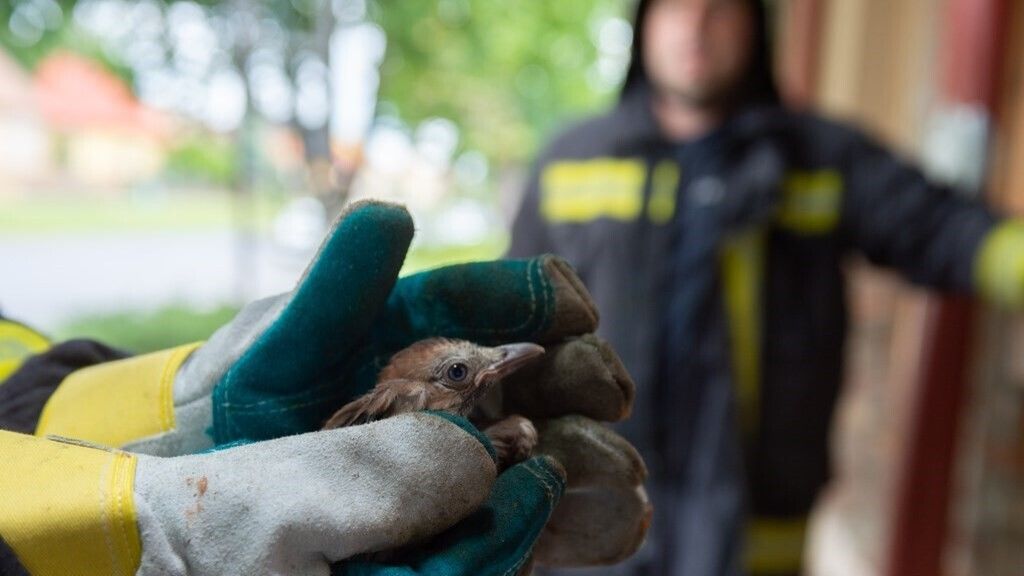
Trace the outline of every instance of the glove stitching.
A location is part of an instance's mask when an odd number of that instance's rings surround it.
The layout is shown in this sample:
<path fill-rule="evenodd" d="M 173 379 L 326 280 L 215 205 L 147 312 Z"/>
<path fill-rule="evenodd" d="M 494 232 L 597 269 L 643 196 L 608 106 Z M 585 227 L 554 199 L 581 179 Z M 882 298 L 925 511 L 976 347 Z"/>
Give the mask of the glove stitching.
<path fill-rule="evenodd" d="M 555 314 L 555 301 L 554 294 L 555 292 L 551 285 L 550 279 L 546 278 L 542 273 L 541 277 L 545 290 L 545 307 L 544 320 L 541 324 L 546 324 Z M 538 332 L 541 330 L 538 327 Z"/>
<path fill-rule="evenodd" d="M 316 394 L 325 389 L 335 388 L 338 384 L 335 382 L 318 385 L 295 394 L 280 396 L 271 399 L 252 402 L 240 403 L 233 403 L 226 401 L 221 403 L 222 408 L 231 408 L 233 412 L 240 413 L 252 413 L 261 412 L 257 407 L 272 404 L 278 404 L 289 399 L 300 399 Z M 285 406 L 295 408 L 309 406 L 323 401 L 324 397 L 317 397 L 316 399 L 287 405 Z M 282 410 L 276 409 L 272 409 L 267 412 L 277 412 Z"/>
<path fill-rule="evenodd" d="M 507 570 L 503 572 L 501 576 L 507 576 L 512 575 L 517 573 L 530 557 L 532 553 L 533 546 L 531 545 L 529 550 L 517 561 Z"/>
<path fill-rule="evenodd" d="M 536 267 L 536 262 L 533 262 L 527 272 L 527 281 L 530 297 L 530 311 L 529 316 L 523 323 L 509 331 L 521 329 L 527 326 L 532 321 L 537 309 L 536 295 L 534 287 L 530 277 L 533 272 L 532 269 Z M 542 274 L 540 276 L 542 284 L 545 280 Z"/>
<path fill-rule="evenodd" d="M 548 495 L 548 504 L 550 505 L 555 498 L 554 489 L 554 483 L 557 481 L 551 473 L 542 469 L 538 469 L 539 465 L 533 463 L 529 463 L 523 468 L 528 472 L 539 480 L 544 488 Z"/>
<path fill-rule="evenodd" d="M 223 398 L 220 407 L 214 402 L 215 417 L 218 412 L 224 421 L 225 430 L 231 437 L 235 437 L 238 427 L 234 422 L 231 414 L 223 408 L 231 405 L 230 396 L 235 384 L 235 372 L 233 368 L 239 364 L 243 359 L 253 352 L 254 344 L 267 334 L 280 319 L 290 305 L 297 291 L 293 289 L 289 294 L 285 303 L 279 307 L 275 303 L 267 312 L 276 309 L 276 313 L 274 319 L 266 324 L 263 330 L 248 335 L 240 350 L 244 350 L 235 361 L 227 370 L 223 377 Z M 304 271 L 300 284 L 304 281 L 313 263 Z M 214 389 L 215 397 L 219 388 L 215 385 Z M 313 261 L 319 257 L 319 250 Z M 336 220 L 335 226 L 339 225 Z"/>
<path fill-rule="evenodd" d="M 537 306 L 537 295 L 531 276 L 535 273 L 535 269 L 540 268 L 540 263 L 537 259 L 530 263 L 526 272 L 527 284 L 530 296 L 530 306 L 527 318 L 518 325 L 506 328 L 488 328 L 464 329 L 464 335 L 493 335 L 518 333 L 533 323 L 538 322 Z M 536 272 L 542 286 L 545 296 L 543 304 L 543 311 L 539 318 L 539 322 L 542 326 L 549 315 L 547 308 L 552 305 L 549 297 L 551 292 L 549 280 L 542 273 Z M 530 334 L 537 334 L 541 330 L 536 327 Z M 441 332 L 440 327 L 435 325 L 435 332 Z"/>
<path fill-rule="evenodd" d="M 214 408 L 224 422 L 224 429 L 227 438 L 234 438 L 234 426 L 230 412 L 227 409 L 230 404 L 229 398 L 231 389 L 233 385 L 233 371 L 229 368 L 223 379 L 223 389 L 219 390 L 215 386 L 214 393 Z M 216 402 L 216 396 L 219 393 L 222 397 L 221 402 Z M 218 443 L 224 438 L 220 438 L 216 440 Z M 216 424 L 216 417 L 213 422 Z"/>
<path fill-rule="evenodd" d="M 159 395 L 161 424 L 164 431 L 170 431 L 174 426 L 174 403 L 173 398 L 174 380 L 179 368 L 182 366 L 181 357 L 190 355 L 199 347 L 194 345 L 182 347 L 175 351 L 164 365 L 159 381 Z"/>
<path fill-rule="evenodd" d="M 233 413 L 238 414 L 258 414 L 263 413 L 268 414 L 272 413 L 285 412 L 297 408 L 301 408 L 315 405 L 323 403 L 324 398 L 317 399 L 299 403 L 289 404 L 275 408 L 270 408 L 264 409 L 258 408 L 256 404 L 240 404 L 241 409 L 233 405 L 224 404 L 224 408 L 231 408 Z M 263 401 L 258 404 L 272 403 L 274 401 Z"/>
<path fill-rule="evenodd" d="M 127 529 L 126 512 L 122 489 L 117 491 L 117 496 L 116 501 L 117 511 L 116 518 L 121 520 L 116 524 L 118 524 L 125 554 L 125 561 L 130 562 L 129 554 L 131 549 Z M 115 454 L 115 477 L 114 486 L 119 487 L 122 482 L 119 476 L 129 471 L 124 467 L 130 465 L 130 457 L 125 454 Z M 131 566 L 127 566 L 125 573 L 128 574 L 131 572 Z"/>
<path fill-rule="evenodd" d="M 169 368 L 173 365 L 177 368 L 177 363 L 169 362 L 164 367 L 160 379 L 160 392 L 159 396 L 161 425 L 164 431 L 169 431 L 173 426 L 173 399 L 172 395 L 173 391 L 173 376 L 172 372 Z M 171 409 L 167 410 L 170 402 Z M 174 369 L 174 374 L 178 371 Z"/>
<path fill-rule="evenodd" d="M 553 510 L 553 502 L 555 498 L 555 492 L 554 488 L 556 484 L 561 484 L 562 482 L 556 475 L 535 462 L 527 462 L 522 466 L 526 471 L 538 479 L 540 484 L 546 492 L 548 497 L 546 501 L 547 507 L 546 517 L 549 518 Z M 536 541 L 536 537 L 526 553 L 506 571 L 502 573 L 502 576 L 509 576 L 517 573 L 530 557 Z"/>
<path fill-rule="evenodd" d="M 98 490 L 98 495 L 101 524 L 110 564 L 112 566 L 117 566 L 110 524 L 113 522 L 108 517 L 106 493 L 105 487 L 109 486 L 108 475 L 112 474 L 114 465 L 116 461 L 116 454 L 114 458 L 106 469 L 104 474 L 100 474 Z"/>
<path fill-rule="evenodd" d="M 540 325 L 544 324 L 544 320 L 547 316 L 548 299 L 546 296 L 549 292 L 548 288 L 549 288 L 547 280 L 543 274 L 537 272 L 545 296 L 542 303 Z M 535 296 L 532 282 L 530 282 L 531 308 L 535 308 Z M 535 261 L 532 266 L 535 268 L 539 267 L 539 262 Z M 538 330 L 535 328 L 534 333 Z"/>

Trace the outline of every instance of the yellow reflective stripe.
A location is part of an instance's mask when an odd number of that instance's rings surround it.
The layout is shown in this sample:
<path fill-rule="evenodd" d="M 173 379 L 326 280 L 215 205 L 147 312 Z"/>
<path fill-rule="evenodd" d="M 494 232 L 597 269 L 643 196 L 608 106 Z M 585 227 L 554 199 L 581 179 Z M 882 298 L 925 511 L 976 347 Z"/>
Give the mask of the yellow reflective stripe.
<path fill-rule="evenodd" d="M 739 415 L 742 427 L 748 438 L 757 430 L 760 399 L 760 385 L 761 321 L 762 307 L 761 298 L 764 270 L 765 231 L 761 229 L 753 229 L 729 237 L 722 247 L 722 278 L 725 302 L 730 332 L 730 340 Z"/>
<path fill-rule="evenodd" d="M 651 193 L 647 209 L 647 214 L 650 221 L 655 224 L 666 224 L 673 218 L 676 208 L 677 187 L 679 182 L 680 172 L 678 164 L 670 160 L 664 160 L 655 167 L 652 176 Z"/>
<path fill-rule="evenodd" d="M 0 469 L 0 534 L 32 576 L 101 575 L 132 576 L 140 564 L 141 550 L 133 498 L 136 458 L 128 453 L 102 450 L 0 431 L 0 454 L 4 454 L 4 462 Z"/>
<path fill-rule="evenodd" d="M 18 323 L 0 319 L 0 385 L 11 374 L 15 371 L 28 356 L 42 352 L 48 348 L 50 344 L 47 338 L 35 331 L 23 325 Z"/>
<path fill-rule="evenodd" d="M 643 187 L 645 176 L 645 164 L 640 160 L 599 159 L 587 161 L 556 162 L 549 165 L 541 174 L 540 212 L 545 219 L 554 223 L 576 223 L 587 222 L 601 217 L 626 221 L 635 220 L 641 213 L 643 205 Z"/>
<path fill-rule="evenodd" d="M 173 385 L 176 372 L 185 360 L 200 344 L 196 343 L 155 353 L 97 365 L 74 372 L 65 379 L 44 407 L 36 433 L 40 435 L 55 435 L 84 440 L 107 446 L 118 447 L 129 442 L 172 430 L 175 424 L 173 398 Z"/>
<path fill-rule="evenodd" d="M 806 519 L 778 519 L 756 518 L 748 522 L 744 555 L 744 563 L 748 573 L 756 576 L 799 573 L 801 568 L 807 524 Z"/>
<path fill-rule="evenodd" d="M 781 203 L 777 217 L 780 226 L 794 232 L 806 234 L 818 234 L 830 231 L 835 228 L 839 218 L 843 184 L 841 174 L 833 169 L 806 172 L 791 172 L 784 179 Z"/>
<path fill-rule="evenodd" d="M 1017 220 L 1002 222 L 992 229 L 983 240 L 974 263 L 974 279 L 977 290 L 983 297 L 995 304 L 1018 308 L 1024 307 L 1024 222 Z"/>

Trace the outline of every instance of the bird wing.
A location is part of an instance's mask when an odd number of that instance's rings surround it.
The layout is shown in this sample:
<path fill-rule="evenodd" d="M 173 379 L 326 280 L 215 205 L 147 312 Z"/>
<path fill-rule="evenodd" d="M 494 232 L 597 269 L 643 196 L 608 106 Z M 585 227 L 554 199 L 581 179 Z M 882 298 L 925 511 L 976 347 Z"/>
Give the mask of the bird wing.
<path fill-rule="evenodd" d="M 339 428 L 364 423 L 389 417 L 401 413 L 426 409 L 427 384 L 408 380 L 389 380 L 378 384 L 373 390 L 345 405 L 331 416 L 324 425 L 323 429 Z"/>

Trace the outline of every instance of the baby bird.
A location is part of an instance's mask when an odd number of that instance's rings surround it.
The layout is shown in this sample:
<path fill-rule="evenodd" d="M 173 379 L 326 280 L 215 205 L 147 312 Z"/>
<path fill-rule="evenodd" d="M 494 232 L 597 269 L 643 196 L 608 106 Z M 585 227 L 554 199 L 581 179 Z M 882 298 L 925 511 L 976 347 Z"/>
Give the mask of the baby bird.
<path fill-rule="evenodd" d="M 472 415 L 478 401 L 500 380 L 544 354 L 544 347 L 529 343 L 518 343 L 486 348 L 464 340 L 432 338 L 417 342 L 395 354 L 379 375 L 376 386 L 369 392 L 344 406 L 328 419 L 323 428 L 330 429 L 365 423 L 402 413 L 421 410 L 443 410 L 467 417 Z M 529 457 L 537 441 L 537 431 L 529 420 L 514 414 L 484 428 L 498 455 L 498 468 L 502 470 Z M 473 422 L 480 427 L 483 422 Z"/>

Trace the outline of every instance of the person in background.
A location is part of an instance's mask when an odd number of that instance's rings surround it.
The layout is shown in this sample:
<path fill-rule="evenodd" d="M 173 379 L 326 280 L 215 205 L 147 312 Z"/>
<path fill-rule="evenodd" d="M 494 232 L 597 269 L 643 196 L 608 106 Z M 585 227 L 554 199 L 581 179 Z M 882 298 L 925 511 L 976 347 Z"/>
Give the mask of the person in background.
<path fill-rule="evenodd" d="M 913 282 L 940 290 L 978 293 L 995 302 L 1014 305 L 1023 298 L 1024 228 L 954 190 L 928 182 L 920 171 L 852 127 L 784 107 L 773 80 L 765 8 L 759 0 L 639 0 L 635 21 L 632 58 L 617 106 L 562 133 L 539 155 L 513 227 L 510 256 L 555 252 L 570 261 L 592 293 L 602 317 L 601 334 L 617 349 L 637 384 L 635 411 L 618 429 L 639 448 L 650 468 L 649 490 L 655 513 L 647 545 L 620 574 L 699 576 L 799 573 L 807 514 L 830 476 L 829 433 L 842 378 L 847 316 L 842 262 L 851 252 L 898 271 Z"/>

